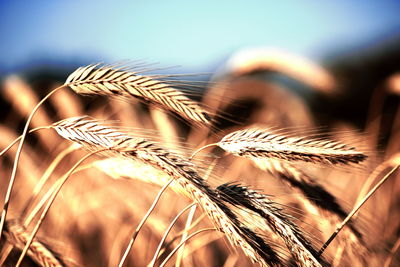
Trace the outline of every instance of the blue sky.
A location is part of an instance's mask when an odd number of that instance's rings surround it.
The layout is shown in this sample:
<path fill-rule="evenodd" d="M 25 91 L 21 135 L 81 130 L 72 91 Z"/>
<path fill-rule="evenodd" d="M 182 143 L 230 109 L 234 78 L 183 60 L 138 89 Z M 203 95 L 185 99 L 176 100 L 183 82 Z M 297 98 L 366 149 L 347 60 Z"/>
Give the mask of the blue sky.
<path fill-rule="evenodd" d="M 175 0 L 167 1 L 58 1 L 54 0 L 34 1 L 2 0 L 0 4 L 0 69 L 9 70 L 17 69 L 27 63 L 47 59 L 71 62 L 88 60 L 112 62 L 124 59 L 143 59 L 153 62 L 159 62 L 163 65 L 179 65 L 197 70 L 201 70 L 220 62 L 239 49 L 250 47 L 276 47 L 317 59 L 330 51 L 352 45 L 357 45 L 386 33 L 400 34 L 400 1 L 379 1 L 371 0 L 347 1 L 343 0 L 331 1 L 306 0 L 302 1 L 233 1 L 179 1 Z"/>

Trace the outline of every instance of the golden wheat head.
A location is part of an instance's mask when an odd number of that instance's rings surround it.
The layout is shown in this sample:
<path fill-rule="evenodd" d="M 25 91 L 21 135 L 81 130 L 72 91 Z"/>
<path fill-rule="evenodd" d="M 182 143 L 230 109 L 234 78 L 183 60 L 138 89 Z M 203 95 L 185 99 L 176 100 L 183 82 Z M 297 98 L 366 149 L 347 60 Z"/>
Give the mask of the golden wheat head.
<path fill-rule="evenodd" d="M 177 89 L 175 88 L 173 83 L 155 79 L 150 76 L 144 76 L 120 67 L 114 66 L 105 66 L 100 64 L 88 65 L 90 66 L 81 67 L 74 71 L 66 80 L 65 85 L 70 87 L 74 91 L 79 94 L 88 95 L 103 95 L 115 97 L 121 97 L 126 98 L 133 97 L 145 102 L 151 103 L 161 108 L 171 111 L 196 124 L 201 124 L 210 125 L 211 117 L 207 111 L 196 102 L 190 99 Z"/>
<path fill-rule="evenodd" d="M 225 136 L 221 140 L 217 145 L 229 153 L 236 155 L 253 158 L 270 158 L 289 161 L 300 161 L 316 163 L 331 164 L 341 164 L 358 163 L 366 159 L 366 155 L 347 145 L 339 142 L 329 140 L 313 139 L 305 137 L 289 137 L 271 132 L 265 129 L 253 128 L 236 131 Z"/>
<path fill-rule="evenodd" d="M 35 238 L 30 247 L 27 253 L 31 259 L 41 266 L 50 267 L 59 267 L 66 266 L 58 256 L 52 251 L 42 242 L 37 238 Z M 22 250 L 29 239 L 30 234 L 23 225 L 16 220 L 8 220 L 5 225 L 5 237 L 9 243 L 17 248 Z"/>

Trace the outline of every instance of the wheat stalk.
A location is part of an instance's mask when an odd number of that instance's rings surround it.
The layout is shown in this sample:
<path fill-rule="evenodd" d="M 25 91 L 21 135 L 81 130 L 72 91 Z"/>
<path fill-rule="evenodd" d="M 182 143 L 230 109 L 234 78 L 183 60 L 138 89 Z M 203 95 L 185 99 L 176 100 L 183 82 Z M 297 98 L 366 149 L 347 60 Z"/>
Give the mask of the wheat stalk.
<path fill-rule="evenodd" d="M 156 250 L 152 259 L 148 265 L 150 267 L 154 267 L 155 265 L 163 245 L 168 235 L 172 228 L 183 213 L 187 211 L 189 209 L 193 207 L 196 207 L 196 203 L 193 202 L 180 211 L 171 222 L 167 229 L 166 230 Z M 181 238 L 184 239 L 187 237 L 185 235 L 185 238 Z"/>
<path fill-rule="evenodd" d="M 111 152 L 125 158 L 137 159 L 160 169 L 171 176 L 187 193 L 196 203 L 200 205 L 216 226 L 218 230 L 224 233 L 232 245 L 240 247 L 249 258 L 263 266 L 273 266 L 281 264 L 280 258 L 269 245 L 264 242 L 264 240 L 251 230 L 243 226 L 234 214 L 220 199 L 216 191 L 212 189 L 196 171 L 192 163 L 182 157 L 168 151 L 154 143 L 144 139 L 126 135 L 110 127 L 100 125 L 97 121 L 80 118 L 72 118 L 71 120 L 67 120 L 54 124 L 55 130 L 62 136 L 67 139 L 77 142 L 91 150 L 107 148 Z"/>
<path fill-rule="evenodd" d="M 0 222 L 0 240 L 2 235 L 4 224 L 6 220 L 8 208 L 11 199 L 11 195 L 16 176 L 17 172 L 19 159 L 21 154 L 23 145 L 28 131 L 29 125 L 33 118 L 33 117 L 43 103 L 55 93 L 60 90 L 64 88 L 64 86 L 60 86 L 49 93 L 35 106 L 28 117 L 27 121 L 24 127 L 17 150 L 10 179 L 9 183 L 5 197 Z"/>
<path fill-rule="evenodd" d="M 79 94 L 92 95 L 90 94 L 118 97 L 133 97 L 156 105 L 159 107 L 172 111 L 190 121 L 200 124 L 210 125 L 211 118 L 207 111 L 196 102 L 188 98 L 180 91 L 175 88 L 173 82 L 170 82 L 154 79 L 150 76 L 144 76 L 120 67 L 114 66 L 107 66 L 99 64 L 95 64 L 84 67 L 81 67 L 74 71 L 66 80 L 65 85 L 69 86 L 72 90 Z"/>
<path fill-rule="evenodd" d="M 335 231 L 325 243 L 322 247 L 319 252 L 319 255 L 323 255 L 322 254 L 329 245 L 343 228 L 359 210 L 365 203 L 386 181 L 400 166 L 400 165 L 397 165 L 391 169 L 362 199 L 353 209 L 343 221 L 336 229 Z"/>
<path fill-rule="evenodd" d="M 15 267 L 19 267 L 22 262 L 24 257 L 29 250 L 30 246 L 34 240 L 35 236 L 39 229 L 52 204 L 60 191 L 62 187 L 67 180 L 73 173 L 80 164 L 88 158 L 92 156 L 105 150 L 106 149 L 101 149 L 88 154 L 82 158 L 63 176 L 56 182 L 56 185 L 51 193 L 51 195 L 44 208 L 38 220 L 23 249 L 18 261 Z"/>
<path fill-rule="evenodd" d="M 37 238 L 35 238 L 29 248 L 27 253 L 31 259 L 41 266 L 48 267 L 55 267 L 66 266 L 58 256 L 52 251 L 42 242 Z M 17 248 L 22 250 L 29 239 L 30 234 L 27 231 L 25 227 L 16 220 L 7 220 L 4 229 L 4 234 L 8 242 Z"/>
<path fill-rule="evenodd" d="M 134 242 L 140 231 L 143 226 L 153 210 L 154 210 L 162 195 L 165 190 L 166 190 L 173 180 L 172 177 L 160 190 L 156 197 L 155 198 L 151 206 L 148 210 L 146 214 L 138 225 L 131 239 L 130 240 L 128 245 L 122 257 L 118 266 L 118 267 L 122 267 L 132 247 Z"/>

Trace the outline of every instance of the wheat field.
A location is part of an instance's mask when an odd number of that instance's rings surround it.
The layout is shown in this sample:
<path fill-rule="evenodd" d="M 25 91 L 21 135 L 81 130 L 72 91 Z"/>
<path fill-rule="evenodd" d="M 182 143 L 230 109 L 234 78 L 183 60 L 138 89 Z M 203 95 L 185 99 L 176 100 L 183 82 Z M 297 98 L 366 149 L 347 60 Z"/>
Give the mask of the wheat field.
<path fill-rule="evenodd" d="M 340 94 L 340 84 L 332 73 L 312 61 L 293 55 L 272 51 L 255 59 L 235 62 L 227 73 L 214 73 L 210 81 L 199 76 L 162 74 L 153 74 L 158 70 L 144 63 L 91 64 L 72 71 L 63 81 L 52 78 L 30 81 L 18 76 L 7 76 L 1 83 L 3 115 L 0 124 L 1 158 L 0 162 L 2 211 L 1 224 L 1 265 L 8 266 L 377 266 L 397 266 L 400 262 L 398 250 L 400 246 L 397 171 L 400 162 L 398 128 L 399 112 L 395 115 L 393 124 L 383 141 L 381 137 L 384 99 L 371 99 L 366 127 L 362 127 L 334 118 L 324 120 L 299 96 L 263 74 L 279 73 L 307 86 L 314 93 L 328 98 Z M 399 86 L 398 74 L 385 81 L 384 95 L 397 95 Z"/>

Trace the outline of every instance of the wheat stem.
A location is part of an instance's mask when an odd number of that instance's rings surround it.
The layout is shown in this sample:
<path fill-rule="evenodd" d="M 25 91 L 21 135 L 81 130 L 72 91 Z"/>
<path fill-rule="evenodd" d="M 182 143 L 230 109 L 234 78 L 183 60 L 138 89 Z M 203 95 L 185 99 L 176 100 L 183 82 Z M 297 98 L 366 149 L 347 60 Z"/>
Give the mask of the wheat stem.
<path fill-rule="evenodd" d="M 192 203 L 180 211 L 173 220 L 165 232 L 159 244 L 152 260 L 149 264 L 149 266 L 154 267 L 156 263 L 157 259 L 163 244 L 165 241 L 168 234 L 174 225 L 181 215 L 189 209 L 195 207 L 196 207 L 196 203 Z"/>
<path fill-rule="evenodd" d="M 23 145 L 28 131 L 29 125 L 34 115 L 40 106 L 52 95 L 59 90 L 65 87 L 65 85 L 63 85 L 55 89 L 45 96 L 35 107 L 32 111 L 28 118 L 23 131 L 16 154 L 15 158 L 12 172 L 8 187 L 5 198 L 4 202 L 3 209 L 1 216 L 0 225 L 0 241 L 1 239 L 2 233 L 6 217 L 9 204 L 11 196 L 11 194 L 15 179 L 18 166 L 18 164 Z"/>
<path fill-rule="evenodd" d="M 22 138 L 22 135 L 21 135 L 17 138 L 5 148 L 0 152 L 0 158 L 4 154 L 17 142 Z M 42 127 L 38 127 L 30 130 L 28 133 L 32 133 L 39 130 L 44 129 L 49 129 L 52 127 L 50 126 L 40 126 Z"/>
<path fill-rule="evenodd" d="M 143 217 L 141 221 L 137 227 L 122 257 L 118 266 L 118 267 L 122 267 L 129 253 L 138 234 L 140 230 L 154 209 L 157 204 L 163 193 L 174 179 L 172 177 L 161 189 L 158 193 L 151 206 L 144 217 Z"/>
<path fill-rule="evenodd" d="M 166 258 L 160 265 L 160 267 L 164 267 L 166 264 L 170 259 L 177 251 L 180 247 L 190 239 L 195 236 L 199 234 L 207 231 L 216 230 L 215 228 L 206 228 L 197 231 L 188 236 L 186 239 L 182 240 L 178 246 L 174 248 L 174 249 Z"/>
<path fill-rule="evenodd" d="M 88 154 L 79 160 L 64 176 L 60 179 L 61 181 L 52 194 L 51 197 L 44 208 L 38 221 L 35 226 L 22 252 L 16 265 L 16 267 L 19 267 L 29 248 L 34 238 L 50 208 L 56 197 L 64 184 L 70 176 L 80 164 L 88 158 L 98 153 L 105 151 L 107 149 L 102 149 Z"/>
<path fill-rule="evenodd" d="M 335 231 L 325 243 L 321 248 L 318 253 L 319 257 L 321 255 L 342 229 L 358 211 L 379 187 L 390 177 L 392 173 L 396 171 L 400 165 L 398 165 L 393 168 L 376 184 L 360 202 L 358 205 L 354 207 L 354 208 L 344 220 L 339 227 L 337 227 Z"/>
<path fill-rule="evenodd" d="M 4 264 L 8 256 L 11 252 L 13 248 L 13 245 L 9 244 L 11 243 L 6 243 L 2 249 L 1 251 L 0 266 L 4 266 Z"/>
<path fill-rule="evenodd" d="M 392 262 L 396 252 L 400 247 L 400 239 L 399 237 L 393 246 L 390 251 L 390 253 L 386 260 L 385 259 L 384 267 L 390 267 L 390 266 Z"/>
<path fill-rule="evenodd" d="M 193 219 L 197 208 L 197 205 L 193 206 L 188 215 L 184 231 L 182 235 L 181 240 L 183 240 L 187 237 L 189 233 L 189 229 L 191 225 Z M 175 264 L 175 267 L 180 267 L 184 255 L 184 251 L 185 245 L 184 243 L 177 256 Z M 217 159 L 214 159 L 213 161 L 207 169 L 207 173 L 204 175 L 204 179 L 207 180 L 211 174 L 212 170 L 215 168 L 217 161 Z M 191 157 L 190 160 L 192 159 Z"/>
<path fill-rule="evenodd" d="M 183 234 L 189 231 L 199 225 L 202 220 L 206 217 L 206 214 L 202 213 L 190 226 L 188 229 L 184 229 L 176 234 L 173 238 L 164 245 L 164 247 L 159 254 L 161 255 L 158 258 L 162 257 L 166 252 L 167 248 L 168 248 L 177 240 L 183 236 Z"/>
<path fill-rule="evenodd" d="M 189 159 L 190 160 L 192 160 L 196 154 L 197 154 L 202 150 L 206 149 L 206 148 L 214 146 L 218 146 L 218 143 L 212 143 L 214 144 L 209 144 L 202 147 L 200 147 L 200 148 L 193 152 Z"/>
<path fill-rule="evenodd" d="M 30 207 L 33 203 L 35 196 L 37 196 L 42 189 L 44 185 L 54 171 L 55 169 L 64 157 L 78 148 L 79 147 L 74 144 L 59 153 L 46 170 L 36 185 L 33 191 L 22 212 L 21 213 L 20 217 L 23 218 L 25 217 Z M 25 226 L 30 223 L 25 222 L 24 225 Z M 25 220 L 30 222 L 29 218 Z"/>

